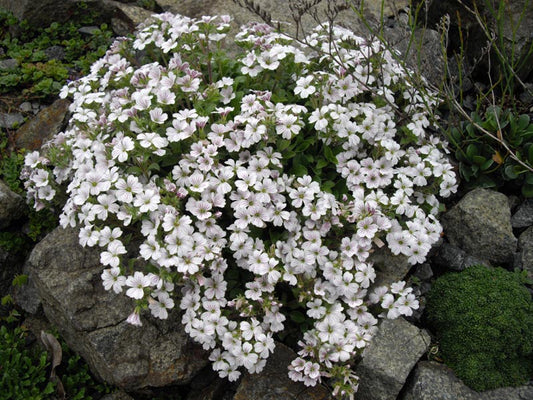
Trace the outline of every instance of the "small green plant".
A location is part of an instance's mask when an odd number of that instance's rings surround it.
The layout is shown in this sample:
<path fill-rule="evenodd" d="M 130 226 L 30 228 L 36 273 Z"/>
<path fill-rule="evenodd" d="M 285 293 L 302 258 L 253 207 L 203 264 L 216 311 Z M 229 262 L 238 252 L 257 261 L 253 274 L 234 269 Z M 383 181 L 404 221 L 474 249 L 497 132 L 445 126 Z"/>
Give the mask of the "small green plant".
<path fill-rule="evenodd" d="M 58 93 L 67 80 L 88 73 L 90 65 L 104 54 L 111 40 L 111 32 L 106 24 L 101 24 L 99 29 L 89 35 L 83 35 L 78 29 L 85 24 L 94 24 L 102 17 L 81 8 L 68 23 L 60 24 L 55 22 L 45 29 L 37 29 L 29 26 L 24 22 L 20 22 L 10 14 L 0 8 L 0 24 L 6 28 L 0 35 L 0 46 L 5 49 L 5 53 L 0 58 L 17 59 L 18 67 L 0 70 L 0 92 L 7 94 L 15 94 L 35 98 L 50 98 Z M 50 59 L 47 50 L 54 46 L 58 46 L 64 53 L 61 59 Z M 18 26 L 20 31 L 16 38 L 11 35 L 8 28 L 12 26 Z"/>
<path fill-rule="evenodd" d="M 0 400 L 48 400 L 57 399 L 56 394 L 64 393 L 68 400 L 89 400 L 96 399 L 111 391 L 111 387 L 105 384 L 97 383 L 89 372 L 87 364 L 77 355 L 70 350 L 63 341 L 60 341 L 62 350 L 62 360 L 57 368 L 57 376 L 61 382 L 61 390 L 57 389 L 58 381 L 49 380 L 50 363 L 48 353 L 36 346 L 29 346 L 27 340 L 28 332 L 22 325 L 11 328 L 3 324 L 0 328 Z"/>
<path fill-rule="evenodd" d="M 507 271 L 501 268 L 491 268 L 483 266 L 473 266 L 459 273 L 449 273 L 437 279 L 428 297 L 426 310 L 429 324 L 436 330 L 442 358 L 468 386 L 478 391 L 508 386 L 517 386 L 526 383 L 533 372 L 533 303 L 530 294 L 524 284 L 526 279 L 523 273 Z"/>
<path fill-rule="evenodd" d="M 88 365 L 83 360 L 80 356 L 76 354 L 67 346 L 65 342 L 61 341 L 63 357 L 63 362 L 59 366 L 57 370 L 57 374 L 60 379 L 69 400 L 86 400 L 97 399 L 104 394 L 110 393 L 111 389 L 109 385 L 100 383 L 95 380 L 90 373 Z"/>
<path fill-rule="evenodd" d="M 37 400 L 44 399 L 53 393 L 55 389 L 53 383 L 48 382 L 46 369 L 48 365 L 46 352 L 40 352 L 27 348 L 26 341 L 27 332 L 22 327 L 16 327 L 13 331 L 4 326 L 3 324 L 0 328 L 0 400 Z"/>
<path fill-rule="evenodd" d="M 459 170 L 467 188 L 482 187 L 489 187 L 500 188 L 508 183 L 517 188 L 521 188 L 522 194 L 526 197 L 533 197 L 533 133 L 533 124 L 527 114 L 519 115 L 510 110 L 503 110 L 498 107 L 489 107 L 483 116 L 472 112 L 471 121 L 464 121 L 457 127 L 452 128 L 449 133 L 449 139 L 455 151 L 455 156 L 459 163 Z"/>

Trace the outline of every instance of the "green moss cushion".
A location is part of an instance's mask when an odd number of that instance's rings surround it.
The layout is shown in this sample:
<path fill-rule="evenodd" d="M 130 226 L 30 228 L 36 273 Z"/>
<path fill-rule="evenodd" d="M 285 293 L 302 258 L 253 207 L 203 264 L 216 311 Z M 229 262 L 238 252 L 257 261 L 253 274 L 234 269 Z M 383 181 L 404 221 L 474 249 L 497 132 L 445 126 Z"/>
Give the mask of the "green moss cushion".
<path fill-rule="evenodd" d="M 516 386 L 526 383 L 533 375 L 533 304 L 530 293 L 524 285 L 525 279 L 522 273 L 510 272 L 500 268 L 491 268 L 483 266 L 473 266 L 459 273 L 449 273 L 436 280 L 429 295 L 426 309 L 429 322 L 437 334 L 443 359 L 468 386 L 479 391 L 508 386 Z"/>

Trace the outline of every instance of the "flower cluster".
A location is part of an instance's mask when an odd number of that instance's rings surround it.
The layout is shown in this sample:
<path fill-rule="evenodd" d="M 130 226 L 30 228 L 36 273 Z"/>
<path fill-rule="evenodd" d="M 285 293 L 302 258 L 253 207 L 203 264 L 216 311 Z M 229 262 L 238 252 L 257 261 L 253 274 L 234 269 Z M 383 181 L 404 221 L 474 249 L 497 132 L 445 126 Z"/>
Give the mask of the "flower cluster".
<path fill-rule="evenodd" d="M 437 101 L 408 84 L 405 72 L 379 43 L 365 40 L 342 28 L 322 26 L 311 33 L 305 46 L 263 24 L 251 23 L 229 40 L 229 17 L 207 17 L 197 20 L 167 13 L 156 16 L 140 28 L 134 39 L 120 38 L 100 61 L 95 62 L 89 75 L 63 88 L 62 97 L 72 97 L 70 126 L 42 149 L 27 155 L 24 175 L 29 199 L 40 209 L 65 192 L 60 222 L 63 227 L 78 227 L 81 245 L 100 248 L 103 286 L 134 299 L 137 305 L 127 321 L 140 326 L 142 309 L 163 320 L 176 305 L 183 311 L 184 330 L 207 350 L 219 376 L 237 380 L 242 366 L 252 373 L 261 371 L 274 348 L 274 334 L 283 330 L 289 321 L 279 293 L 291 293 L 313 326 L 302 336 L 300 354 L 290 367 L 290 377 L 311 386 L 330 376 L 338 394 L 354 393 L 358 380 L 349 369 L 350 361 L 364 349 L 377 329 L 377 317 L 394 318 L 412 313 L 419 303 L 403 281 L 388 287 L 373 287 L 376 275 L 369 255 L 385 243 L 394 254 L 406 256 L 411 264 L 422 262 L 442 231 L 436 217 L 439 205 L 436 195 L 447 196 L 456 189 L 455 176 L 438 139 L 429 133 L 429 110 Z M 224 42 L 240 46 L 236 56 L 227 56 Z"/>

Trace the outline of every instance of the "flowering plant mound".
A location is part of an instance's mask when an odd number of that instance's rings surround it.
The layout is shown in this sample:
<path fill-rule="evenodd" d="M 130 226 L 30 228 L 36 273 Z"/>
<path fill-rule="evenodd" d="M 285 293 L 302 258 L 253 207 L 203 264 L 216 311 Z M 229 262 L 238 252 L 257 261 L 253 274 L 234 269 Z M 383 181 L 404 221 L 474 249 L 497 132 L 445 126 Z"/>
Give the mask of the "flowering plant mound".
<path fill-rule="evenodd" d="M 437 101 L 407 84 L 405 72 L 379 42 L 367 41 L 342 28 L 322 26 L 311 33 L 306 47 L 263 24 L 251 23 L 229 39 L 230 17 L 203 17 L 200 21 L 169 13 L 158 15 L 141 27 L 134 39 L 119 38 L 103 58 L 94 64 L 89 75 L 65 87 L 61 95 L 73 97 L 71 125 L 42 150 L 26 155 L 24 175 L 29 198 L 39 209 L 65 195 L 60 221 L 62 226 L 79 226 L 80 245 L 101 247 L 102 278 L 105 288 L 134 299 L 137 305 L 127 321 L 138 326 L 143 308 L 164 320 L 178 299 L 186 332 L 210 352 L 213 367 L 222 377 L 237 380 L 242 366 L 252 373 L 261 371 L 274 347 L 273 335 L 283 329 L 286 318 L 280 294 L 289 287 L 313 324 L 303 335 L 299 357 L 290 366 L 289 376 L 312 386 L 325 377 L 330 377 L 336 393 L 349 395 L 357 389 L 357 378 L 350 370 L 350 362 L 361 353 L 377 329 L 377 315 L 391 318 L 410 314 L 419 304 L 405 282 L 370 289 L 376 275 L 369 257 L 376 246 L 387 245 L 393 253 L 406 255 L 412 264 L 422 262 L 442 231 L 436 217 L 439 205 L 436 195 L 446 196 L 456 189 L 455 177 L 438 139 L 425 132 L 429 124 L 427 109 Z M 238 44 L 241 52 L 231 57 L 223 50 L 226 39 Z M 238 285 L 230 277 L 241 276 Z"/>

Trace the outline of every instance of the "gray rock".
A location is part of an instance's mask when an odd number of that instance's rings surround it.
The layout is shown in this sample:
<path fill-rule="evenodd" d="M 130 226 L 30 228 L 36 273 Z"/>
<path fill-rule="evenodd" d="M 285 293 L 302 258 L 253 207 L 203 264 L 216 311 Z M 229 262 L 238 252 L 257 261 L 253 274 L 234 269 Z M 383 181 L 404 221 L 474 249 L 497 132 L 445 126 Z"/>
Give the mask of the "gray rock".
<path fill-rule="evenodd" d="M 205 353 L 189 339 L 180 323 L 178 312 L 171 313 L 168 320 L 160 321 L 143 314 L 143 327 L 135 327 L 124 321 L 135 305 L 124 296 L 105 291 L 100 278 L 102 267 L 99 262 L 99 253 L 97 249 L 84 249 L 79 246 L 76 230 L 57 228 L 36 245 L 27 262 L 30 273 L 41 299 L 45 316 L 57 327 L 68 345 L 85 359 L 93 372 L 102 379 L 127 391 L 152 386 L 156 387 L 187 383 L 207 362 Z"/>
<path fill-rule="evenodd" d="M 25 214 L 26 210 L 26 205 L 24 200 L 21 196 L 14 192 L 2 181 L 0 181 L 0 229 L 3 229 L 9 226 L 12 222 L 21 217 Z"/>
<path fill-rule="evenodd" d="M 444 232 L 451 244 L 460 248 L 477 259 L 482 260 L 497 266 L 511 264 L 516 250 L 517 239 L 513 235 L 510 219 L 511 219 L 509 204 L 505 195 L 491 190 L 479 188 L 468 193 L 450 210 L 442 218 Z"/>
<path fill-rule="evenodd" d="M 7 59 L 3 60 L 0 60 L 0 70 L 6 70 L 15 69 L 19 66 L 19 62 L 15 59 Z"/>
<path fill-rule="evenodd" d="M 90 35 L 94 35 L 97 30 L 98 32 L 99 28 L 98 26 L 85 26 L 78 29 L 78 30 L 81 34 Z"/>
<path fill-rule="evenodd" d="M 204 387 L 196 388 L 191 388 L 190 392 L 187 395 L 186 400 L 220 400 L 224 398 L 231 400 L 233 396 L 227 392 L 227 380 L 222 379 L 217 377 L 213 382 Z"/>
<path fill-rule="evenodd" d="M 466 254 L 465 257 L 463 264 L 463 269 L 465 269 L 469 267 L 482 264 L 486 266 L 487 262 L 479 258 L 474 255 L 468 254 Z M 514 263 L 514 258 L 515 256 L 513 253 L 513 261 Z"/>
<path fill-rule="evenodd" d="M 446 242 L 444 242 L 439 248 L 432 261 L 439 267 L 448 269 L 456 271 L 460 271 L 464 269 L 464 263 L 466 254 L 463 250 Z"/>
<path fill-rule="evenodd" d="M 65 51 L 64 47 L 56 45 L 49 47 L 46 49 L 44 51 L 46 55 L 49 60 L 57 60 L 62 61 L 65 57 Z"/>
<path fill-rule="evenodd" d="M 416 266 L 413 275 L 422 281 L 426 281 L 430 280 L 433 276 L 433 271 L 430 264 L 426 263 L 424 263 Z"/>
<path fill-rule="evenodd" d="M 131 396 L 126 393 L 122 391 L 116 391 L 116 392 L 106 395 L 99 400 L 134 400 Z"/>
<path fill-rule="evenodd" d="M 494 5 L 499 3 L 483 2 L 475 2 L 478 11 L 479 9 L 481 20 L 486 20 L 490 35 L 498 38 L 497 44 L 504 56 L 510 59 L 512 54 L 514 64 L 520 66 L 517 70 L 518 76 L 524 81 L 533 69 L 533 54 L 527 53 L 533 41 L 533 32 L 530 28 L 533 24 L 533 10 L 530 0 L 516 0 L 512 1 L 505 1 L 498 6 L 502 7 L 497 25 L 494 16 L 500 12 L 497 7 L 493 9 Z M 446 1 L 432 0 L 426 2 L 429 6 L 427 11 L 423 8 L 421 14 L 428 16 L 427 25 L 432 27 L 439 23 L 443 16 L 448 15 L 450 19 L 450 34 L 460 28 L 462 32 L 464 54 L 467 67 L 471 68 L 477 65 L 488 68 L 489 64 L 485 49 L 489 41 L 487 36 L 473 14 L 465 9 L 463 4 L 472 7 L 473 1 Z M 451 34 L 450 40 L 458 49 L 459 43 L 459 38 Z M 501 69 L 500 63 L 492 63 L 492 68 Z M 497 32 L 495 26 L 502 28 Z"/>
<path fill-rule="evenodd" d="M 524 104 L 533 104 L 533 83 L 525 83 L 525 88 L 523 92 L 519 95 L 519 100 Z M 533 108 L 531 106 L 530 111 L 530 113 Z"/>
<path fill-rule="evenodd" d="M 15 112 L 17 113 L 6 113 L 0 112 L 0 128 L 9 129 L 11 129 L 23 123 L 24 121 L 24 117 L 21 113 Z"/>
<path fill-rule="evenodd" d="M 414 33 L 414 35 L 410 35 L 410 31 L 405 31 L 400 37 L 400 42 L 391 41 L 394 48 L 401 52 L 407 65 L 417 73 L 423 76 L 431 83 L 437 87 L 439 87 L 444 76 L 444 71 L 445 63 L 442 52 L 440 33 L 431 29 L 417 29 Z"/>
<path fill-rule="evenodd" d="M 363 353 L 363 358 L 355 370 L 360 379 L 359 389 L 356 397 L 361 400 L 393 400 L 397 398 L 411 370 L 420 358 L 427 350 L 430 344 L 430 335 L 425 331 L 419 329 L 401 318 L 393 320 L 384 320 L 381 324 L 377 333 Z"/>
<path fill-rule="evenodd" d="M 125 4 L 111 0 L 103 0 L 104 5 L 107 7 L 115 10 L 114 17 L 111 22 L 112 22 L 111 26 L 114 32 L 118 35 L 124 36 L 134 31 L 136 27 L 150 17 L 153 13 L 140 7 L 130 4 Z"/>
<path fill-rule="evenodd" d="M 69 105 L 71 104 L 69 100 L 65 99 L 58 99 L 51 105 L 43 109 L 34 117 L 18 129 L 15 135 L 15 144 L 18 149 L 38 150 L 45 142 L 49 140 L 55 135 L 61 131 L 66 120 Z"/>
<path fill-rule="evenodd" d="M 31 315 L 35 315 L 40 311 L 42 303 L 36 288 L 34 284 L 31 276 L 29 276 L 27 283 L 21 286 L 14 289 L 14 300 L 16 304 L 20 307 L 27 313 Z M 23 273 L 27 275 L 28 273 L 27 268 L 23 268 Z"/>
<path fill-rule="evenodd" d="M 72 0 L 68 1 L 60 0 L 0 0 L 0 7 L 13 13 L 15 17 L 20 20 L 24 19 L 28 20 L 30 26 L 39 27 L 45 27 L 49 25 L 53 22 L 65 22 L 72 14 L 78 7 L 78 3 L 85 3 L 94 6 L 99 4 L 99 0 Z"/>
<path fill-rule="evenodd" d="M 30 102 L 26 101 L 27 102 L 24 102 L 19 105 L 19 109 L 24 112 L 32 112 L 33 108 L 32 104 Z"/>
<path fill-rule="evenodd" d="M 512 216 L 511 220 L 511 224 L 513 228 L 524 228 L 533 225 L 533 199 L 526 199 L 518 208 Z"/>
<path fill-rule="evenodd" d="M 518 253 L 519 263 L 523 269 L 527 271 L 528 277 L 529 279 L 533 279 L 533 226 L 530 227 L 520 235 L 518 243 L 519 255 Z"/>
<path fill-rule="evenodd" d="M 252 375 L 247 373 L 242 377 L 241 381 L 233 400 L 288 400 L 299 399 L 304 400 L 324 400 L 330 397 L 329 392 L 326 388 L 320 385 L 313 387 L 306 387 L 303 383 L 292 381 L 288 376 L 288 366 L 297 356 L 293 351 L 283 344 L 276 343 L 276 348 L 273 354 L 269 357 L 266 365 L 264 369 L 261 373 Z"/>
<path fill-rule="evenodd" d="M 0 298 L 1 298 L 11 293 L 13 288 L 12 284 L 14 276 L 21 272 L 22 268 L 21 263 L 18 259 L 15 254 L 1 247 L 0 248 Z M 1 315 L 5 315 L 4 312 L 8 310 L 8 306 L 4 308 L 0 302 L 0 311 Z"/>
<path fill-rule="evenodd" d="M 184 15 L 195 18 L 205 15 L 231 15 L 234 19 L 234 26 L 238 27 L 251 21 L 263 22 L 256 14 L 230 0 L 156 0 L 156 2 L 163 10 Z M 292 12 L 289 6 L 289 2 L 284 0 L 254 0 L 253 3 L 257 5 L 269 15 L 273 21 L 280 21 L 286 23 L 293 23 Z M 350 7 L 337 15 L 336 22 L 348 27 L 358 34 L 368 33 L 354 11 Z M 365 3 L 365 14 L 372 26 L 376 27 L 381 15 L 381 2 L 369 1 Z M 394 15 L 409 4 L 409 0 L 384 0 L 384 16 L 388 17 Z M 314 28 L 318 23 L 307 13 L 302 17 L 300 36 Z M 327 1 L 322 0 L 313 8 L 321 21 L 325 21 L 325 12 L 327 8 Z M 294 26 L 283 25 L 283 30 L 294 35 L 295 31 Z M 342 5 L 344 2 L 336 2 Z"/>
<path fill-rule="evenodd" d="M 400 400 L 477 400 L 477 394 L 465 385 L 454 375 L 453 371 L 444 365 L 430 361 L 420 361 L 417 366 L 410 382 L 407 386 L 403 396 Z"/>
<path fill-rule="evenodd" d="M 530 27 L 533 26 L 533 8 L 530 0 L 513 0 L 515 1 L 505 2 L 505 10 L 501 19 L 502 29 L 501 35 L 504 41 L 504 45 L 503 52 L 508 56 L 514 53 L 514 63 L 521 59 L 520 67 L 517 71 L 518 76 L 524 81 L 533 70 L 533 55 L 530 50 L 533 43 L 533 32 Z"/>
<path fill-rule="evenodd" d="M 389 285 L 392 283 L 402 280 L 409 271 L 411 267 L 406 256 L 402 255 L 395 255 L 385 246 L 378 249 L 370 255 L 369 260 L 373 265 L 376 272 L 376 278 L 374 282 L 374 286 Z"/>
<path fill-rule="evenodd" d="M 529 400 L 533 399 L 533 385 L 530 381 L 530 384 L 518 387 L 509 387 L 496 389 L 484 392 L 478 394 L 478 398 L 475 400 Z"/>
<path fill-rule="evenodd" d="M 405 389 L 401 400 L 506 400 L 528 400 L 533 399 L 533 386 L 529 385 L 496 389 L 479 393 L 469 388 L 460 380 L 455 375 L 451 369 L 444 365 L 431 361 L 421 361 L 417 366 L 410 382 Z"/>

